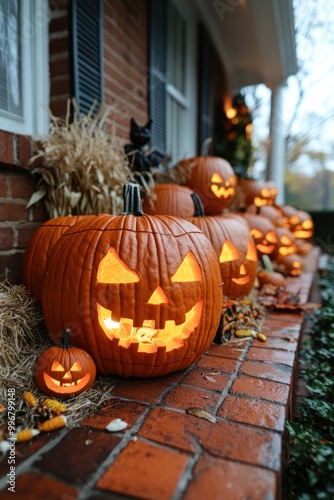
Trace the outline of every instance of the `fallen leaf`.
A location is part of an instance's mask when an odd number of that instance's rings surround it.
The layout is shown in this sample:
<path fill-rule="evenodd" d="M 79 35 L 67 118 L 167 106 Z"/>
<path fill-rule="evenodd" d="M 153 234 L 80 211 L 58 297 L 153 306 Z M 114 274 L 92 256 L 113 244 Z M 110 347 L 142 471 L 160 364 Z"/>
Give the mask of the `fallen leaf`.
<path fill-rule="evenodd" d="M 215 423 L 216 422 L 216 418 L 212 415 L 206 411 L 202 409 L 194 407 L 193 407 L 186 409 L 186 412 L 191 415 L 193 415 L 199 418 L 205 419 L 211 422 L 211 423 Z"/>
<path fill-rule="evenodd" d="M 107 430 L 110 432 L 115 432 L 123 430 L 128 426 L 128 424 L 120 419 L 121 418 L 117 418 L 108 423 L 110 424 L 108 424 L 106 427 L 106 431 Z"/>

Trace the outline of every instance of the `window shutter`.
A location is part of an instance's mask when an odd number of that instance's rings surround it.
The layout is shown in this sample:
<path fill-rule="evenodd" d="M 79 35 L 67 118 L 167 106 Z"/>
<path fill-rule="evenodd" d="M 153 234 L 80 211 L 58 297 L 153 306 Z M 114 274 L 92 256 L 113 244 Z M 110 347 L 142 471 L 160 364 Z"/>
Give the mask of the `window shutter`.
<path fill-rule="evenodd" d="M 212 112 L 211 97 L 212 67 L 212 46 L 211 41 L 206 31 L 203 26 L 201 26 L 199 40 L 200 40 L 199 47 L 199 115 L 200 113 L 198 124 L 198 151 L 200 152 L 203 143 L 208 137 L 212 137 Z"/>
<path fill-rule="evenodd" d="M 149 58 L 149 115 L 152 120 L 151 143 L 151 147 L 162 153 L 166 153 L 166 110 L 167 48 L 167 0 L 150 0 L 150 20 L 149 27 L 150 35 Z"/>
<path fill-rule="evenodd" d="M 86 113 L 90 110 L 95 99 L 98 107 L 103 99 L 103 27 L 102 0 L 72 0 L 72 42 L 73 64 L 73 76 L 74 96 L 77 102 L 80 113 Z"/>

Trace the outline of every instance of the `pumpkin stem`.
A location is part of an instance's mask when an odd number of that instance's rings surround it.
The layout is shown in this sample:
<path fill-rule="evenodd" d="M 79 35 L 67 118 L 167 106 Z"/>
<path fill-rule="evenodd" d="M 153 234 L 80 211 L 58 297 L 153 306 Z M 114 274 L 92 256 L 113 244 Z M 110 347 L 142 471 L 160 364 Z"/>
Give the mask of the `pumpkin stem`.
<path fill-rule="evenodd" d="M 123 186 L 123 192 L 124 210 L 121 215 L 129 215 L 140 216 L 145 214 L 143 212 L 139 185 L 134 183 L 130 183 Z"/>
<path fill-rule="evenodd" d="M 205 215 L 204 210 L 204 208 L 201 200 L 197 193 L 192 193 L 191 196 L 192 199 L 194 204 L 195 209 L 194 212 L 194 217 L 202 217 Z"/>
<path fill-rule="evenodd" d="M 70 329 L 68 328 L 63 331 L 61 339 L 61 343 L 60 347 L 64 349 L 67 349 L 71 347 L 70 342 L 69 344 L 70 333 Z"/>

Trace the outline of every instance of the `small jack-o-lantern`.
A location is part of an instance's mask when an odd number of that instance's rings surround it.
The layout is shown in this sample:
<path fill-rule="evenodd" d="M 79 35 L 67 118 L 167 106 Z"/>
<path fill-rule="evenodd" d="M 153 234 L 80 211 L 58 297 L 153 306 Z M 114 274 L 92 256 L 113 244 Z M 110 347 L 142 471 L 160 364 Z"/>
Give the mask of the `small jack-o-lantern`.
<path fill-rule="evenodd" d="M 25 251 L 23 265 L 23 272 L 22 279 L 24 284 L 32 297 L 40 297 L 40 291 L 42 278 L 45 268 L 47 257 L 55 243 L 66 230 L 84 217 L 85 216 L 64 216 L 51 219 L 45 222 L 36 229 L 29 241 Z"/>
<path fill-rule="evenodd" d="M 283 274 L 287 276 L 296 277 L 300 276 L 303 272 L 303 262 L 300 256 L 296 254 L 290 254 L 285 256 L 280 256 L 275 259 L 275 261 L 282 269 Z"/>
<path fill-rule="evenodd" d="M 219 322 L 222 306 L 222 287 L 218 260 L 211 244 L 199 229 L 185 220 L 169 216 L 151 216 L 143 214 L 141 207 L 139 185 L 130 184 L 125 186 L 124 193 L 125 210 L 122 215 L 116 216 L 102 214 L 86 221 L 81 221 L 63 235 L 55 245 L 49 258 L 43 283 L 42 302 L 45 321 L 51 335 L 54 339 L 62 329 L 70 327 L 73 334 L 72 343 L 88 352 L 93 358 L 100 374 L 147 377 L 161 375 L 188 367 L 210 346 Z"/>
<path fill-rule="evenodd" d="M 189 177 L 186 182 L 187 186 L 195 191 L 199 195 L 204 207 L 205 214 L 218 214 L 222 213 L 224 209 L 230 205 L 236 193 L 237 178 L 230 164 L 225 160 L 221 158 L 212 156 L 200 156 L 182 161 L 178 164 L 189 168 Z"/>
<path fill-rule="evenodd" d="M 290 217 L 290 230 L 293 234 L 296 239 L 310 240 L 313 236 L 314 230 L 314 226 L 312 218 L 306 211 L 299 210 Z"/>
<path fill-rule="evenodd" d="M 249 225 L 250 233 L 253 238 L 259 256 L 263 255 L 267 255 L 269 256 L 273 254 L 276 248 L 277 242 L 277 238 L 276 229 L 270 220 L 265 217 L 260 215 L 256 215 L 245 213 L 244 215 Z"/>
<path fill-rule="evenodd" d="M 38 359 L 35 366 L 35 381 L 38 388 L 46 394 L 62 398 L 75 397 L 91 387 L 95 380 L 96 374 L 96 367 L 94 362 L 90 355 L 82 349 L 75 347 L 71 347 L 69 343 L 69 331 L 67 328 L 63 333 L 60 347 L 56 346 L 51 347 L 45 350 Z"/>
<path fill-rule="evenodd" d="M 286 228 L 278 227 L 280 228 L 276 228 L 277 239 L 277 243 L 276 248 L 274 252 L 273 256 L 274 260 L 276 257 L 288 255 L 297 253 L 297 246 L 296 241 L 291 231 Z"/>
<path fill-rule="evenodd" d="M 188 187 L 176 184 L 166 183 L 161 183 L 154 186 L 152 201 L 144 197 L 143 204 L 143 209 L 146 214 L 151 215 L 170 215 L 184 218 L 188 218 L 194 216 L 195 208 L 192 196 L 194 192 Z"/>
<path fill-rule="evenodd" d="M 238 217 L 227 217 L 224 215 L 206 216 L 198 209 L 197 216 L 187 219 L 197 226 L 208 238 L 211 242 L 219 259 L 224 295 L 231 299 L 235 299 L 249 294 L 254 284 L 256 277 L 258 265 L 258 257 L 254 242 L 250 234 L 248 226 L 241 222 Z"/>
<path fill-rule="evenodd" d="M 241 189 L 243 194 L 244 202 L 246 206 L 254 204 L 257 207 L 261 207 L 265 205 L 274 205 L 278 191 L 276 184 L 272 181 L 264 181 L 248 179 L 240 179 L 238 184 Z"/>

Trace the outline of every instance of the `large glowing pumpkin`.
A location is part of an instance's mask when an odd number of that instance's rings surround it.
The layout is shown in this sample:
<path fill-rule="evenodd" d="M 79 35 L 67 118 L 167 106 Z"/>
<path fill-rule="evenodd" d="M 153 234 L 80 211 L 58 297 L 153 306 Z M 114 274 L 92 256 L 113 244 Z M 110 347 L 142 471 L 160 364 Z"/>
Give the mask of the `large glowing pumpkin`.
<path fill-rule="evenodd" d="M 63 332 L 60 347 L 56 346 L 51 347 L 42 352 L 35 365 L 34 377 L 36 385 L 43 393 L 61 398 L 75 397 L 91 387 L 95 380 L 96 374 L 96 367 L 92 358 L 83 350 L 79 348 L 71 346 L 69 342 L 69 331 L 68 329 Z"/>
<path fill-rule="evenodd" d="M 276 184 L 272 181 L 265 181 L 249 179 L 240 179 L 238 183 L 243 195 L 245 205 L 247 206 L 253 204 L 257 207 L 260 207 L 266 205 L 273 205 L 275 201 L 278 191 Z"/>
<path fill-rule="evenodd" d="M 220 319 L 222 307 L 222 291 L 220 271 L 217 256 L 210 242 L 197 227 L 182 219 L 169 216 L 150 216 L 142 213 L 139 186 L 131 184 L 125 186 L 124 195 L 125 209 L 120 216 L 100 215 L 92 219 L 80 221 L 58 240 L 49 257 L 43 285 L 42 302 L 45 321 L 52 338 L 57 339 L 64 327 L 72 330 L 72 344 L 86 350 L 93 358 L 100 374 L 147 377 L 161 375 L 186 368 L 208 349 L 214 337 Z"/>
<path fill-rule="evenodd" d="M 207 236 L 216 252 L 219 261 L 224 294 L 231 299 L 235 299 L 249 294 L 254 284 L 256 278 L 258 266 L 258 258 L 256 248 L 248 227 L 236 217 L 234 218 L 221 215 L 207 216 L 199 214 L 197 217 L 193 217 L 188 220 L 195 225 Z"/>
<path fill-rule="evenodd" d="M 192 217 L 195 212 L 195 208 L 192 196 L 194 192 L 188 187 L 176 184 L 166 183 L 162 183 L 155 186 L 153 192 L 153 197 L 156 199 L 150 200 L 144 197 L 143 204 L 143 209 L 146 214 L 151 215 L 170 215 L 185 218 Z"/>
<path fill-rule="evenodd" d="M 259 256 L 264 255 L 271 256 L 274 252 L 276 248 L 277 244 L 277 238 L 276 229 L 272 222 L 264 216 L 245 213 L 244 216 L 248 223 L 249 224 L 250 232 L 254 240 L 257 251 Z"/>
<path fill-rule="evenodd" d="M 187 186 L 198 194 L 203 204 L 204 208 L 205 214 L 219 214 L 230 205 L 236 194 L 237 178 L 230 164 L 225 160 L 221 158 L 212 156 L 200 156 L 193 158 L 184 160 L 178 164 L 189 168 L 189 176 L 186 182 Z"/>
<path fill-rule="evenodd" d="M 29 241 L 24 254 L 23 271 L 22 279 L 24 284 L 32 297 L 40 297 L 40 293 L 41 283 L 45 268 L 47 257 L 55 243 L 66 230 L 84 217 L 85 216 L 63 216 L 48 220 L 36 229 Z"/>

